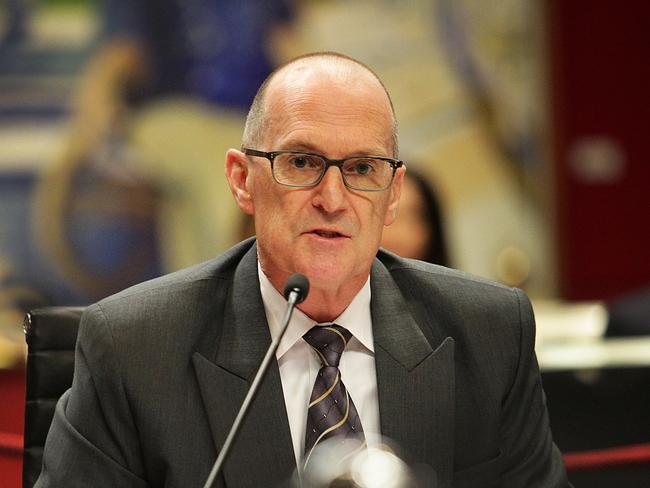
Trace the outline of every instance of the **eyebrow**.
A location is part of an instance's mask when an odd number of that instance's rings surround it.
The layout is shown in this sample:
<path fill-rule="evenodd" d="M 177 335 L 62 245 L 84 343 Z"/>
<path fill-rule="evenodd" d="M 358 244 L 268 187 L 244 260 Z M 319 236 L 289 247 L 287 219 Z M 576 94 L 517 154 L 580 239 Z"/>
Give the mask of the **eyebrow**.
<path fill-rule="evenodd" d="M 283 144 L 287 149 L 285 150 L 293 150 L 311 152 L 318 152 L 318 148 L 308 143 L 294 142 L 288 141 L 288 143 Z"/>
<path fill-rule="evenodd" d="M 282 144 L 288 148 L 283 150 L 298 151 L 312 153 L 320 155 L 324 155 L 324 152 L 315 146 L 311 144 L 303 142 L 297 142 L 293 143 L 290 141 L 287 143 Z M 355 151 L 346 157 L 355 156 L 380 156 L 383 151 L 377 150 L 363 150 L 359 151 Z M 391 157 L 390 155 L 385 157 Z"/>

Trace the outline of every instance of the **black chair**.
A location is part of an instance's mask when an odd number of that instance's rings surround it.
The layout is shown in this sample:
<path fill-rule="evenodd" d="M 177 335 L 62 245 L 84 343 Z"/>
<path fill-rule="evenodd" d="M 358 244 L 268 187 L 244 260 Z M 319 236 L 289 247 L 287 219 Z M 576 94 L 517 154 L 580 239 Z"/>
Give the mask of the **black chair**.
<path fill-rule="evenodd" d="M 79 323 L 84 307 L 48 307 L 31 311 L 25 316 L 24 327 L 28 349 L 26 372 L 26 399 L 23 460 L 23 488 L 30 488 L 34 485 L 41 471 L 43 449 L 53 416 L 56 403 L 61 395 L 71 386 L 74 368 L 74 353 Z"/>
<path fill-rule="evenodd" d="M 647 416 L 650 411 L 650 367 L 622 367 L 579 372 L 572 371 L 543 372 L 542 376 L 554 440 L 564 455 L 569 478 L 575 488 L 644 487 L 650 486 L 650 423 Z"/>

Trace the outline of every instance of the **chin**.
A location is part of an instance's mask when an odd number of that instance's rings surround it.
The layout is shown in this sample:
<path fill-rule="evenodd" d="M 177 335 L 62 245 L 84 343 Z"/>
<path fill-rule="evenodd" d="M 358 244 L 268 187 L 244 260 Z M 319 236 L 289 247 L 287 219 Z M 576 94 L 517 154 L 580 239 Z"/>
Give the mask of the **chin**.
<path fill-rule="evenodd" d="M 335 292 L 340 290 L 341 286 L 351 284 L 356 280 L 365 281 L 368 271 L 357 269 L 349 263 L 339 262 L 321 262 L 310 263 L 301 272 L 307 276 L 310 282 L 311 289 L 328 290 Z"/>

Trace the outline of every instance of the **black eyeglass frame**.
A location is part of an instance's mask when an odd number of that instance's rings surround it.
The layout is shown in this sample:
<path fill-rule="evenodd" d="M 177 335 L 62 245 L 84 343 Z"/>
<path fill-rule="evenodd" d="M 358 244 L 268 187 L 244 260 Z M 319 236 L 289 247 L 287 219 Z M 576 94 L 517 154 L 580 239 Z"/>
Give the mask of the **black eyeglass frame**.
<path fill-rule="evenodd" d="M 373 192 L 385 191 L 391 186 L 397 169 L 403 166 L 404 161 L 381 156 L 353 156 L 346 158 L 337 160 L 331 159 L 319 154 L 302 151 L 295 151 L 287 150 L 266 152 L 244 147 L 241 150 L 247 155 L 266 158 L 270 162 L 274 181 L 284 186 L 300 188 L 308 188 L 317 186 L 321 182 L 327 171 L 332 166 L 339 167 L 345 187 L 356 191 Z M 289 184 L 278 181 L 275 175 L 274 168 L 274 159 L 280 154 L 303 154 L 320 158 L 326 163 L 320 176 L 315 182 L 308 184 Z M 385 187 L 377 189 L 367 189 L 351 186 L 347 181 L 343 173 L 343 165 L 347 160 L 365 158 L 379 160 L 389 163 L 392 169 L 392 173 L 390 181 Z"/>

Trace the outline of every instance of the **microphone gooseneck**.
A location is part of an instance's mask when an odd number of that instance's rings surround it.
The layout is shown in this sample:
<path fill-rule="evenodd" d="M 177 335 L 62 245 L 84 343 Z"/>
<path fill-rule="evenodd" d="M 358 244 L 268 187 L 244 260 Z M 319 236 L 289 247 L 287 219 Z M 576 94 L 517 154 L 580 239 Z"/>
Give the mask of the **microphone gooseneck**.
<path fill-rule="evenodd" d="M 263 359 L 252 383 L 227 436 L 203 488 L 211 488 L 221 470 L 243 421 L 258 391 L 267 370 L 275 354 L 281 340 L 287 329 L 295 305 L 302 302 L 307 297 L 309 290 L 309 281 L 303 274 L 295 273 L 289 277 L 284 288 L 284 295 L 288 303 L 282 320 L 279 334 L 273 339 Z"/>

